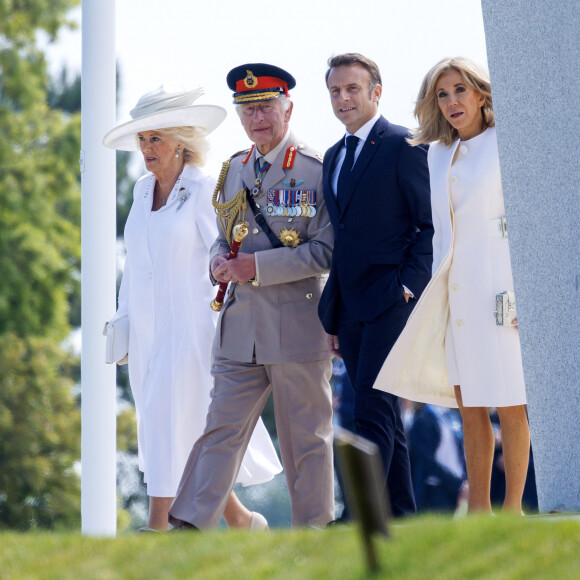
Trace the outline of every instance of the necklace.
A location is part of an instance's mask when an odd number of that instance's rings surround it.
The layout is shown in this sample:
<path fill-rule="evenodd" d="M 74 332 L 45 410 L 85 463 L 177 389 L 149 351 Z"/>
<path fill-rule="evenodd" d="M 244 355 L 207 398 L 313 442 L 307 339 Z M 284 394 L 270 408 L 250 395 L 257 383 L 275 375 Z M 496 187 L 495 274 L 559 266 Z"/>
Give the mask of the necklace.
<path fill-rule="evenodd" d="M 157 194 L 158 205 L 157 206 L 158 209 L 162 207 L 166 206 L 168 199 L 171 194 L 171 190 L 167 195 L 164 196 L 159 190 Z"/>
<path fill-rule="evenodd" d="M 169 198 L 173 192 L 179 190 L 181 184 L 182 176 L 183 175 L 180 175 L 173 187 L 164 197 L 161 193 L 160 188 L 157 191 L 158 199 L 160 200 L 160 204 L 158 208 L 164 207 L 167 203 Z"/>

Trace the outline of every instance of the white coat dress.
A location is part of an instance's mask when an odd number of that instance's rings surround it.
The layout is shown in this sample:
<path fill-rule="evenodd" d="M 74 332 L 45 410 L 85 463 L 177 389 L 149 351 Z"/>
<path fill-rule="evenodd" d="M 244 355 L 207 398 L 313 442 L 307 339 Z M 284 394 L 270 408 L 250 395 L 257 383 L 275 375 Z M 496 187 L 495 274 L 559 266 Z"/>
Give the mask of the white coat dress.
<path fill-rule="evenodd" d="M 127 254 L 119 296 L 119 313 L 128 312 L 130 324 L 129 349 L 129 378 L 135 401 L 138 431 L 139 467 L 144 474 L 148 495 L 158 497 L 174 497 L 191 448 L 204 430 L 212 385 L 210 370 L 210 354 L 217 316 L 209 305 L 216 292 L 209 279 L 209 249 L 217 237 L 216 220 L 211 201 L 215 181 L 195 168 L 186 165 L 165 206 L 155 212 L 151 211 L 155 181 L 154 175 L 148 173 L 135 184 L 133 204 L 125 228 Z M 266 429 L 261 420 L 257 424 L 236 481 L 246 485 L 265 482 L 281 471 L 281 465 Z"/>
<path fill-rule="evenodd" d="M 496 220 L 505 215 L 495 128 L 489 128 L 481 134 L 467 141 L 457 141 L 449 147 L 441 143 L 432 144 L 428 156 L 434 229 L 433 246 L 433 277 L 414 309 L 404 329 L 379 373 L 374 387 L 411 400 L 456 408 L 453 384 L 460 384 L 463 404 L 470 407 L 499 407 L 526 404 L 526 399 L 518 327 L 497 326 L 494 315 L 496 294 L 513 288 L 508 238 L 491 235 Z"/>

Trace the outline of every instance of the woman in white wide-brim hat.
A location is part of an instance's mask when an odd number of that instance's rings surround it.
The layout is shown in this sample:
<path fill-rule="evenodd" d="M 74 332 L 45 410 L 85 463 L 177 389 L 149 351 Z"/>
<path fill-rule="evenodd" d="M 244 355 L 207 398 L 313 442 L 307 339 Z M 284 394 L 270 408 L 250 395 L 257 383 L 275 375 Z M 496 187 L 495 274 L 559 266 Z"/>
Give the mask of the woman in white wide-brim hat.
<path fill-rule="evenodd" d="M 204 429 L 212 384 L 210 372 L 210 352 L 217 316 L 209 305 L 215 293 L 208 275 L 209 250 L 217 235 L 216 219 L 211 201 L 215 180 L 201 171 L 208 146 L 206 138 L 226 117 L 225 110 L 217 106 L 191 104 L 203 93 L 202 89 L 170 91 L 161 87 L 141 97 L 131 114 L 132 120 L 115 128 L 104 137 L 103 145 L 115 149 L 141 151 L 148 173 L 136 182 L 133 202 L 124 231 L 127 254 L 119 296 L 118 316 L 127 312 L 129 319 L 129 377 L 135 401 L 138 431 L 139 464 L 150 496 L 149 530 L 168 529 L 168 513 L 191 448 Z M 267 430 L 261 421 L 257 425 L 237 480 L 245 485 L 266 482 L 282 469 Z M 263 516 L 246 509 L 232 492 L 224 516 L 229 526 L 254 529 L 268 527 Z M 207 478 L 210 486 L 212 474 L 208 473 Z"/>

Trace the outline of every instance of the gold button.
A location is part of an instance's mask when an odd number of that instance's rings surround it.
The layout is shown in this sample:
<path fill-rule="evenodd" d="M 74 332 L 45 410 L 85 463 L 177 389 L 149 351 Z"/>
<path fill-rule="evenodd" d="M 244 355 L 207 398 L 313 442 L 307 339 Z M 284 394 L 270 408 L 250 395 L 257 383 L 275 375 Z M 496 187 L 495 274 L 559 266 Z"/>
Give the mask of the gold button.
<path fill-rule="evenodd" d="M 252 281 L 252 286 L 257 287 L 261 286 L 260 285 L 259 281 L 255 280 Z"/>
<path fill-rule="evenodd" d="M 260 205 L 257 203 L 256 202 L 256 206 L 259 210 L 260 209 Z"/>
<path fill-rule="evenodd" d="M 458 180 L 456 176 L 452 176 L 451 178 L 451 182 L 453 183 L 457 183 Z"/>
<path fill-rule="evenodd" d="M 256 227 L 255 226 L 252 230 L 252 233 L 255 235 L 259 234 L 259 229 Z"/>
<path fill-rule="evenodd" d="M 454 291 L 458 291 L 459 288 L 457 284 L 453 284 L 452 286 L 452 290 Z"/>
<path fill-rule="evenodd" d="M 306 299 L 308 300 L 312 299 L 313 295 L 313 294 L 309 292 L 309 293 L 306 294 Z"/>
<path fill-rule="evenodd" d="M 463 325 L 463 321 L 461 320 L 457 320 L 456 322 L 456 326 L 458 327 L 462 327 Z"/>

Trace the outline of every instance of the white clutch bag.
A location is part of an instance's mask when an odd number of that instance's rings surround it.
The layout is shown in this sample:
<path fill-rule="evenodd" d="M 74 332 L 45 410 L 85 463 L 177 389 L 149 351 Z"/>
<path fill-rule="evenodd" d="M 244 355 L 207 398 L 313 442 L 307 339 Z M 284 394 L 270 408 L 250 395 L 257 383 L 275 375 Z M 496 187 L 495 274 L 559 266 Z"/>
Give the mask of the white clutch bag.
<path fill-rule="evenodd" d="M 106 337 L 106 349 L 105 362 L 109 364 L 116 363 L 120 365 L 127 364 L 128 360 L 129 330 L 129 319 L 127 313 L 122 315 L 113 317 L 110 321 L 105 324 L 103 333 Z"/>
<path fill-rule="evenodd" d="M 505 291 L 496 295 L 496 310 L 493 312 L 496 320 L 496 325 L 503 326 L 514 326 L 514 321 L 517 317 L 516 309 L 515 296 L 513 291 Z"/>

